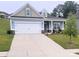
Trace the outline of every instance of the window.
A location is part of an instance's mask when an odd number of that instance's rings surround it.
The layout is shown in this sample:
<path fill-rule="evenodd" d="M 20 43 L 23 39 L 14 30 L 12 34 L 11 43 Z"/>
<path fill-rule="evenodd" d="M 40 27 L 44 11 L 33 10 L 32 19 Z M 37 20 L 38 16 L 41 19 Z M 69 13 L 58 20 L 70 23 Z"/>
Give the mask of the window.
<path fill-rule="evenodd" d="M 26 8 L 26 16 L 31 16 L 31 13 L 30 8 Z"/>
<path fill-rule="evenodd" d="M 54 22 L 53 27 L 54 25 L 54 30 L 56 30 L 60 29 L 60 22 Z"/>

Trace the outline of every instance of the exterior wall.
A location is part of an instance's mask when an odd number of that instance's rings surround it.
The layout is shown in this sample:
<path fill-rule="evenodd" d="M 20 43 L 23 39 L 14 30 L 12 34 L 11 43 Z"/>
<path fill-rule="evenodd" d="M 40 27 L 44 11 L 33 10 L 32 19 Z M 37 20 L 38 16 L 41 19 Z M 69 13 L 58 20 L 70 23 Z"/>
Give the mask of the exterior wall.
<path fill-rule="evenodd" d="M 39 19 L 39 18 L 16 18 L 16 17 L 13 17 L 10 19 L 10 28 L 11 30 L 16 30 L 13 28 L 14 25 L 13 22 L 16 22 L 16 21 L 24 21 L 24 22 L 27 22 L 27 21 L 41 21 L 42 23 L 41 23 L 42 29 L 41 30 L 44 30 L 44 19 Z M 51 30 L 51 32 L 53 32 L 53 23 L 54 23 L 54 21 L 50 21 L 50 23 L 49 23 L 49 30 Z M 64 30 L 64 21 L 59 21 L 59 22 L 63 22 L 61 23 L 61 29 Z M 58 22 L 58 21 L 57 21 Z"/>
<path fill-rule="evenodd" d="M 29 18 L 31 19 L 27 18 L 11 18 L 10 21 L 10 28 L 11 30 L 15 30 L 16 29 L 12 27 L 14 26 L 13 21 L 15 24 L 16 20 L 17 22 L 21 21 L 24 22 L 28 22 L 29 21 L 34 22 L 38 21 L 42 23 L 41 24 L 42 29 L 40 30 L 44 30 L 44 21 L 39 19 L 37 19 L 39 20 L 35 19 L 31 18 L 33 19 Z"/>
<path fill-rule="evenodd" d="M 25 10 L 26 9 L 22 10 L 16 14 L 14 15 L 17 16 L 25 16 Z"/>
<path fill-rule="evenodd" d="M 14 15 L 17 16 L 26 16 L 26 8 L 23 9 L 19 12 L 16 14 Z M 35 13 L 37 12 L 35 12 L 31 9 L 30 8 L 31 13 L 31 17 L 40 17 Z"/>
<path fill-rule="evenodd" d="M 39 17 L 35 12 L 31 11 L 32 15 L 32 17 Z"/>

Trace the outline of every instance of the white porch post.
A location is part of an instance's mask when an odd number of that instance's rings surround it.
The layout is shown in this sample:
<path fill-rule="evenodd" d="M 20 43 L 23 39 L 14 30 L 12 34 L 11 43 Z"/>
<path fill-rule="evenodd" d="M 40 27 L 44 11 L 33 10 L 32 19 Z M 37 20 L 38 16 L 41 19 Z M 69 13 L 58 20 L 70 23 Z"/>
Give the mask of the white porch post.
<path fill-rule="evenodd" d="M 53 21 L 51 21 L 51 34 L 53 31 Z"/>
<path fill-rule="evenodd" d="M 12 30 L 12 21 L 10 17 L 10 30 Z"/>
<path fill-rule="evenodd" d="M 62 26 L 62 30 L 64 30 L 64 22 L 63 20 Z"/>
<path fill-rule="evenodd" d="M 42 29 L 44 32 L 44 20 L 42 23 Z"/>
<path fill-rule="evenodd" d="M 51 30 L 51 21 L 49 21 L 49 30 Z"/>

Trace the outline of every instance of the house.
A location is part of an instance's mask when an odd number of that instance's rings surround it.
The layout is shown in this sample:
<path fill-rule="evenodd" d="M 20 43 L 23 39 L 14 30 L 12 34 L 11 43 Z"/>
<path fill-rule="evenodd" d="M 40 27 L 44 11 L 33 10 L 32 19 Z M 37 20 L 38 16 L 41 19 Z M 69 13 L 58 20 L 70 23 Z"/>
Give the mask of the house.
<path fill-rule="evenodd" d="M 40 15 L 30 4 L 27 4 L 25 5 L 13 13 L 10 18 L 10 23 L 11 27 L 10 25 L 11 30 L 14 30 L 16 34 L 17 33 L 38 33 L 47 32 L 51 33 L 55 30 L 62 29 L 60 30 L 64 30 L 64 25 L 65 19 L 63 18 L 49 17 L 45 17 Z"/>
<path fill-rule="evenodd" d="M 3 18 L 8 19 L 9 15 L 8 13 L 1 11 L 0 12 L 0 18 Z"/>

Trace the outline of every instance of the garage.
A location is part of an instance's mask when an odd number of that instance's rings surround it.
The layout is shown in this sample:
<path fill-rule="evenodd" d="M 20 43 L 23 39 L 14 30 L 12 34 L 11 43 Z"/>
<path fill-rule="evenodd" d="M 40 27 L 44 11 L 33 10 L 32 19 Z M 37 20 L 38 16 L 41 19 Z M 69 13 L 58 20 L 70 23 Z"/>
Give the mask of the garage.
<path fill-rule="evenodd" d="M 43 23 L 40 21 L 15 21 L 14 25 L 15 23 L 15 33 L 41 33 L 42 28 L 41 24 Z"/>

